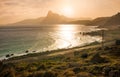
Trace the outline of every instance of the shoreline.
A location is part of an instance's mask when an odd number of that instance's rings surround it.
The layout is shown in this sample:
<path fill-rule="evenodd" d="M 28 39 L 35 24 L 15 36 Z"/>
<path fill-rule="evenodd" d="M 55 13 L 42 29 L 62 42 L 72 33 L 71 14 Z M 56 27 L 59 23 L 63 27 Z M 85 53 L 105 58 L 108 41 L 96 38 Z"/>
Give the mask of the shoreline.
<path fill-rule="evenodd" d="M 97 43 L 96 42 L 92 43 L 88 45 L 82 46 L 83 47 L 79 46 L 71 48 L 63 49 L 54 50 L 43 52 L 33 53 L 29 53 L 25 55 L 12 57 L 2 61 L 6 64 L 7 63 L 14 63 L 22 61 L 26 61 L 30 62 L 30 60 L 34 61 L 38 60 L 42 59 L 40 60 L 47 58 L 54 57 L 59 55 L 63 55 L 75 52 L 76 51 L 80 51 L 86 49 L 97 48 L 101 48 L 101 43 Z M 106 41 L 105 43 L 106 47 L 108 45 L 114 44 L 114 40 L 110 40 L 112 41 Z"/>
<path fill-rule="evenodd" d="M 7 60 L 11 58 L 25 56 L 31 54 L 29 55 L 34 54 L 39 54 L 47 52 L 52 52 L 57 51 L 68 50 L 76 48 L 80 48 L 96 43 L 94 44 L 98 43 L 97 44 L 101 42 L 99 41 L 94 41 L 88 44 L 86 44 L 75 46 L 70 46 L 72 45 L 62 48 L 58 49 L 60 48 L 56 49 L 46 50 L 40 52 L 36 51 L 32 51 L 28 50 L 24 51 L 21 53 L 9 53 L 1 57 L 0 56 L 0 61 L 5 60 Z"/>
<path fill-rule="evenodd" d="M 15 55 L 11 57 L 8 57 L 4 56 L 3 60 L 0 61 L 4 61 L 14 59 L 25 57 L 29 56 L 30 57 L 31 56 L 32 57 L 38 54 L 40 55 L 45 54 L 51 54 L 52 53 L 65 51 L 73 49 L 85 47 L 90 45 L 96 43 L 96 42 L 93 42 L 87 45 L 81 46 L 77 46 L 69 48 L 65 48 L 52 50 L 49 50 L 41 52 L 26 52 L 28 53 L 25 52 L 21 54 Z M 97 43 L 98 43 L 99 42 L 97 42 Z"/>
<path fill-rule="evenodd" d="M 69 49 L 69 48 L 74 48 L 74 47 L 81 47 L 87 44 L 94 42 L 94 41 L 97 41 L 97 40 L 95 40 L 94 39 L 88 43 L 86 42 L 86 43 L 82 43 L 82 44 L 76 44 L 76 45 L 72 45 L 72 43 L 70 43 L 70 45 L 67 46 L 65 46 L 61 48 L 51 48 L 51 49 L 47 49 L 48 47 L 47 46 L 45 50 L 42 50 L 42 47 L 41 50 L 38 49 L 38 50 L 35 50 L 35 52 L 33 52 L 34 50 L 30 50 L 26 48 L 26 49 L 23 50 L 19 50 L 19 51 L 13 50 L 11 49 L 10 53 L 9 51 L 7 53 L 4 53 L 1 55 L 0 60 L 7 59 L 12 57 L 23 56 L 28 54 L 40 53 L 40 52 L 53 51 L 55 50 L 55 51 L 60 49 L 61 50 L 61 49 Z M 26 50 L 29 50 L 29 52 L 26 54 Z M 95 30 L 97 30 L 97 26 L 96 27 L 94 26 L 96 29 Z M 100 41 L 98 40 L 98 41 Z M 3 51 L 4 52 L 4 50 Z M 6 56 L 8 56 L 6 57 Z M 79 33 L 79 32 L 78 32 Z M 63 40 L 64 41 L 64 40 Z M 14 48 L 15 49 L 15 48 Z M 1 52 L 2 52 L 2 51 Z"/>

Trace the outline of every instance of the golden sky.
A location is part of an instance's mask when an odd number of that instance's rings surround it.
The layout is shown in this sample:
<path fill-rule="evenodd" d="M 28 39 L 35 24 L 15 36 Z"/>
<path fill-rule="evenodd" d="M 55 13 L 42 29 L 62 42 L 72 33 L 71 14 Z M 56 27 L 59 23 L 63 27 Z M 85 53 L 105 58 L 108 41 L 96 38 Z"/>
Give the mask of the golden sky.
<path fill-rule="evenodd" d="M 12 23 L 15 22 L 25 19 L 35 18 L 39 17 L 44 16 L 47 14 L 48 10 L 52 10 L 52 11 L 69 17 L 73 17 L 77 18 L 82 17 L 87 17 L 94 18 L 104 16 L 110 16 L 114 14 L 115 14 L 120 11 L 120 0 L 0 0 L 0 24 Z"/>

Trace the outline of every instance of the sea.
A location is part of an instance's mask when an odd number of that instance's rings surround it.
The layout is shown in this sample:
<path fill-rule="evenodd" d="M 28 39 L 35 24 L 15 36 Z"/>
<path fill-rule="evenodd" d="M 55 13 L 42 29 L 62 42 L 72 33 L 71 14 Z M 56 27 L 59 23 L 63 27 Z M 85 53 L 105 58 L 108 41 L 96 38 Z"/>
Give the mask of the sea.
<path fill-rule="evenodd" d="M 96 36 L 84 35 L 85 32 L 88 32 L 100 30 L 97 26 L 87 26 L 83 25 L 67 24 L 58 24 L 52 25 L 54 24 L 51 24 L 47 25 L 41 25 L 33 26 L 35 25 L 29 26 L 0 26 L 0 59 L 6 59 L 6 55 L 11 54 L 14 56 L 19 56 L 28 54 L 29 53 L 37 53 L 42 52 L 55 50 L 62 49 L 72 48 L 72 47 L 88 45 L 89 44 L 96 41 L 99 42 L 101 41 L 101 36 Z M 26 51 L 30 51 L 27 54 L 26 52 Z"/>

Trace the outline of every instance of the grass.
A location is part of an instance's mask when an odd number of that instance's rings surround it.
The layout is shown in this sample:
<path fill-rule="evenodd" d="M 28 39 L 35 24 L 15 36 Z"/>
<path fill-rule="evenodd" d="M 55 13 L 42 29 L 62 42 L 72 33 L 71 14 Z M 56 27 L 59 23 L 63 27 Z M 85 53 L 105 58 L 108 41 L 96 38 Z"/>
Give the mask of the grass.
<path fill-rule="evenodd" d="M 109 76 L 109 72 L 113 71 L 116 72 L 120 72 L 120 58 L 114 54 L 108 52 L 112 51 L 110 50 L 109 49 L 103 52 L 98 48 L 90 48 L 92 49 L 87 49 L 80 51 L 79 51 L 72 53 L 71 54 L 75 55 L 71 57 L 70 57 L 63 55 L 52 57 L 47 59 L 43 59 L 39 61 L 33 62 L 26 62 L 22 61 L 17 63 L 3 64 L 2 63 L 2 68 L 0 68 L 0 76 L 3 77 L 77 77 L 81 76 L 90 77 L 97 77 L 101 76 L 105 77 L 106 75 Z M 102 58 L 103 60 L 103 56 L 107 61 L 109 59 L 108 63 L 103 61 L 99 63 L 98 61 L 100 60 L 93 55 L 97 54 L 98 52 L 101 59 Z M 93 60 L 96 62 L 93 62 L 91 61 L 93 57 L 94 57 L 98 60 Z M 114 47 L 116 46 L 112 46 L 110 47 Z M 120 50 L 118 46 L 118 49 Z M 116 50 L 115 48 L 114 52 Z M 115 73 L 112 74 L 115 75 Z M 96 63 L 97 61 L 98 63 Z M 115 61 L 116 60 L 118 61 Z"/>

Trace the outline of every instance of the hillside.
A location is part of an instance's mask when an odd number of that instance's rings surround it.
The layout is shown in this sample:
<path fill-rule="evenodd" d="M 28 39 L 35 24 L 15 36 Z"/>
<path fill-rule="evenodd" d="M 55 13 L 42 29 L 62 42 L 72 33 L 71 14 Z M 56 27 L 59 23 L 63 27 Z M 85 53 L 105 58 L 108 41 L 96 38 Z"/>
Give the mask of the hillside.
<path fill-rule="evenodd" d="M 118 13 L 114 15 L 109 17 L 99 17 L 95 19 L 91 20 L 78 20 L 69 22 L 69 23 L 74 24 L 78 24 L 89 25 L 102 26 L 100 27 L 109 26 L 113 26 L 120 25 L 120 13 Z"/>
<path fill-rule="evenodd" d="M 119 14 L 114 15 L 108 19 L 104 25 L 102 26 L 109 26 L 116 25 L 120 25 L 120 13 L 117 13 Z"/>

